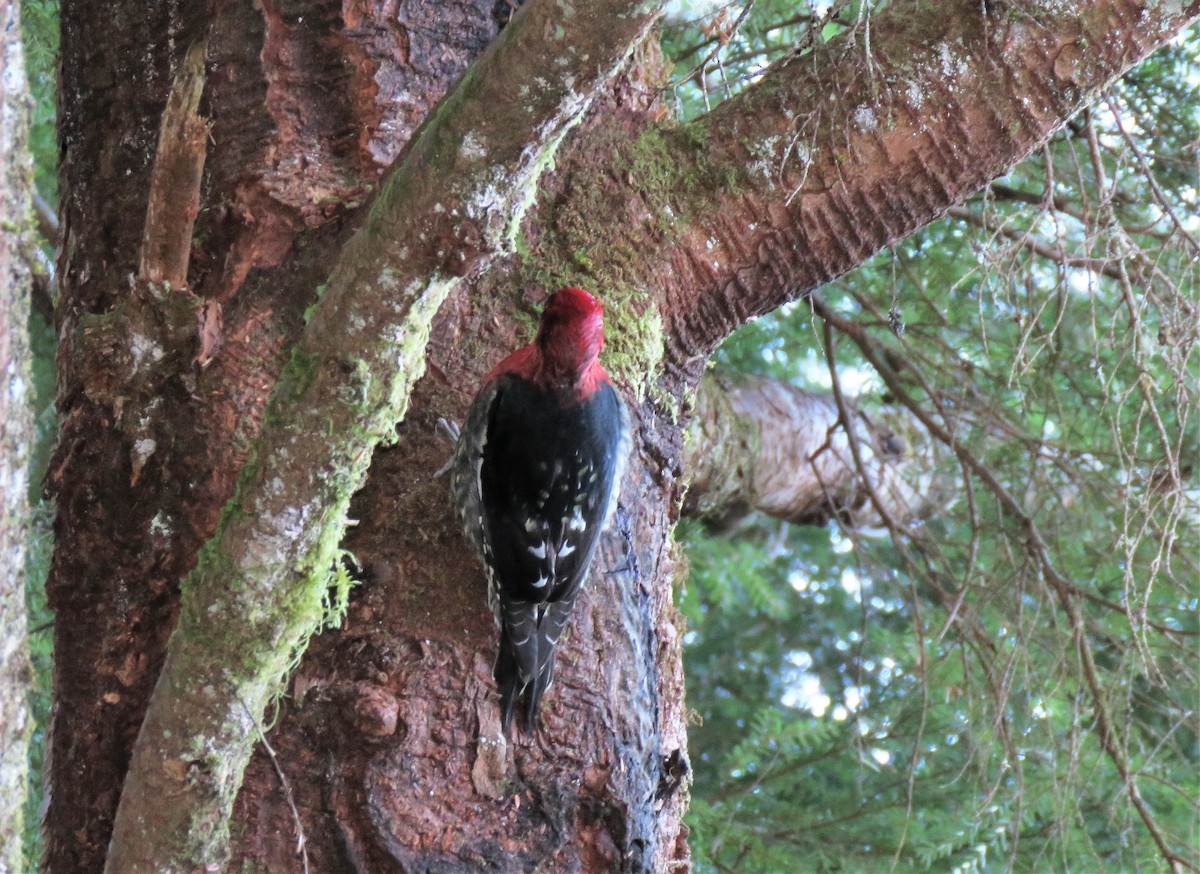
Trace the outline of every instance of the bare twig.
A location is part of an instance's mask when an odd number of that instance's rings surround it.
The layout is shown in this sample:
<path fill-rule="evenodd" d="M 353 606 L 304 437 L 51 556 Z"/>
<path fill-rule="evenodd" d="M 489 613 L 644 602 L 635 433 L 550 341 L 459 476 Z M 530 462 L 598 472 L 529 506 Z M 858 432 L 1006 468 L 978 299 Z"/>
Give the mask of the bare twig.
<path fill-rule="evenodd" d="M 260 741 L 266 751 L 280 782 L 282 790 L 293 817 L 297 840 L 297 850 L 300 855 L 304 874 L 309 874 L 309 862 L 307 852 L 307 840 L 302 821 L 299 814 L 290 785 L 274 751 L 254 714 L 239 696 L 239 701 L 253 724 Z"/>
<path fill-rule="evenodd" d="M 1170 219 L 1179 235 L 1187 241 L 1196 254 L 1200 256 L 1200 243 L 1187 229 L 1176 214 L 1172 205 L 1159 185 L 1152 171 L 1146 162 L 1144 154 L 1123 124 L 1120 111 L 1110 93 L 1105 102 L 1111 112 L 1117 128 L 1133 154 L 1144 179 L 1150 188 L 1156 201 Z"/>
<path fill-rule="evenodd" d="M 818 315 L 851 339 L 878 373 L 894 396 L 920 420 L 933 436 L 954 452 L 968 470 L 984 484 L 1007 514 L 1019 523 L 1026 536 L 1026 548 L 1039 565 L 1043 576 L 1055 591 L 1071 626 L 1082 674 L 1090 695 L 1099 742 L 1123 781 L 1129 799 L 1158 848 L 1165 862 L 1174 870 L 1200 871 L 1196 864 L 1179 856 L 1171 847 L 1138 788 L 1136 777 L 1125 752 L 1125 742 L 1108 707 L 1076 594 L 1078 587 L 1063 576 L 1055 564 L 1040 529 L 1005 486 L 997 480 L 991 469 L 912 398 L 866 338 L 862 326 L 837 314 L 814 295 L 811 302 Z"/>
<path fill-rule="evenodd" d="M 1086 269 L 1115 279 L 1120 279 L 1120 271 L 1112 260 L 1070 254 L 1059 248 L 1053 247 L 1035 238 L 1030 231 L 1018 229 L 1006 223 L 965 207 L 953 207 L 948 210 L 948 215 L 1012 240 L 1033 253 L 1067 267 Z"/>

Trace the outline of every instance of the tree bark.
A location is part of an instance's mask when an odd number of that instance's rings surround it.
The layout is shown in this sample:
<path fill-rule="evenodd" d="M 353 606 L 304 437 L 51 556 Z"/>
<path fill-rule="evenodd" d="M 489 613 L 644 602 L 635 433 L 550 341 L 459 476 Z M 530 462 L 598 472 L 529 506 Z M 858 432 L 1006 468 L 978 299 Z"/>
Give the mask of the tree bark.
<path fill-rule="evenodd" d="M 1079 2 L 1039 16 L 1036 27 L 1023 18 L 984 13 L 967 3 L 935 7 L 907 1 L 871 17 L 870 45 L 858 31 L 772 67 L 760 81 L 687 126 L 648 126 L 634 142 L 621 134 L 589 137 L 590 164 L 616 159 L 653 172 L 632 174 L 623 219 L 593 241 L 619 253 L 631 227 L 656 246 L 635 253 L 654 273 L 640 279 L 653 289 L 666 323 L 668 371 L 682 370 L 688 382 L 716 345 L 744 321 L 771 311 L 851 269 L 876 252 L 939 217 L 1038 147 L 1106 84 L 1196 16 L 1197 2 L 1170 12 L 1127 0 Z"/>
<path fill-rule="evenodd" d="M 0 32 L 6 36 L 0 46 L 0 154 L 6 157 L 0 172 L 0 321 L 0 874 L 27 870 L 23 855 L 25 798 L 28 786 L 28 751 L 32 722 L 26 694 L 31 680 L 26 609 L 26 563 L 30 535 L 29 476 L 30 451 L 34 442 L 33 395 L 27 325 L 30 313 L 31 269 L 25 254 L 32 246 L 32 162 L 27 147 L 32 102 L 26 79 L 18 4 L 0 7 Z"/>
<path fill-rule="evenodd" d="M 682 512 L 728 528 L 754 510 L 798 524 L 823 525 L 833 518 L 853 528 L 874 528 L 905 523 L 929 515 L 935 507 L 944 506 L 952 484 L 934 478 L 940 453 L 920 423 L 900 409 L 884 407 L 869 413 L 847 398 L 840 405 L 835 394 L 806 391 L 779 381 L 762 378 L 732 378 L 706 375 L 700 383 L 684 449 L 688 486 Z"/>
<path fill-rule="evenodd" d="M 63 300 L 60 308 L 62 440 L 51 475 L 59 506 L 50 595 L 59 617 L 48 870 L 99 871 L 133 743 L 178 611 L 177 593 L 249 456 L 240 493 L 187 589 L 187 607 L 143 734 L 110 870 L 133 870 L 163 861 L 144 834 L 163 792 L 199 798 L 198 856 L 168 865 L 221 859 L 226 811 L 280 673 L 323 615 L 319 603 L 350 491 L 362 477 L 371 447 L 410 398 L 393 447 L 379 451 L 348 515 L 359 521 L 343 544 L 365 568 L 342 629 L 315 638 L 271 724 L 272 757 L 260 745 L 234 806 L 231 869 L 301 870 L 296 833 L 314 870 L 664 870 L 687 861 L 678 777 L 686 746 L 670 529 L 683 495 L 683 406 L 712 347 L 745 319 L 798 296 L 935 217 L 1038 145 L 1084 98 L 1196 16 L 1196 8 L 1143 10 L 1131 2 L 1077 4 L 1027 28 L 965 2 L 934 14 L 902 2 L 872 20 L 871 55 L 851 36 L 781 66 L 709 117 L 682 128 L 666 124 L 635 72 L 656 67 L 651 49 L 558 150 L 556 171 L 531 190 L 572 113 L 566 91 L 591 88 L 638 42 L 641 26 L 615 17 L 601 43 L 579 37 L 581 9 L 528 3 L 489 55 L 440 106 L 442 94 L 495 33 L 492 3 L 223 5 L 126 3 L 101 9 L 72 0 L 63 3 Z M 607 362 L 636 408 L 639 437 L 617 516 L 564 647 L 562 670 L 537 733 L 502 743 L 488 674 L 494 643 L 481 574 L 458 538 L 436 470 L 450 452 L 433 428 L 438 416 L 459 417 L 478 378 L 522 336 L 521 317 L 561 283 L 590 286 L 606 300 L 611 340 Z M 213 129 L 189 253 L 168 263 L 181 289 L 138 275 L 154 173 L 162 116 L 189 48 L 207 39 L 209 60 L 199 112 Z M 563 102 L 541 108 L 524 79 L 536 70 Z M 302 345 L 259 433 L 267 398 L 299 338 Z M 547 124 L 497 122 L 529 101 Z M 378 169 L 398 154 L 397 170 L 374 197 Z M 186 218 L 190 191 L 159 201 Z M 487 66 L 506 50 L 521 58 L 505 69 Z M 489 190 L 478 175 L 494 162 L 501 167 Z M 283 459 L 291 436 L 311 448 Z M 307 327 L 304 315 L 336 263 Z M 401 311 L 381 307 L 390 284 Z"/>
<path fill-rule="evenodd" d="M 361 229 L 345 244 L 276 388 L 235 492 L 209 544 L 184 582 L 180 616 L 138 737 L 116 818 L 107 872 L 191 871 L 197 866 L 225 866 L 228 849 L 227 823 L 246 762 L 258 738 L 254 731 L 310 636 L 345 613 L 344 594 L 329 595 L 351 495 L 361 486 L 374 449 L 404 416 L 413 384 L 422 374 L 431 319 L 462 276 L 484 270 L 513 232 L 558 144 L 656 17 L 630 2 L 591 3 L 588 12 L 561 20 L 543 3 L 513 22 L 445 98 L 448 109 L 429 118 L 384 182 Z M 173 154 L 162 146 L 182 124 L 173 118 L 174 90 L 163 122 L 158 155 Z M 151 296 L 173 293 L 163 269 L 142 277 Z M 155 206 L 156 163 L 141 262 L 146 267 Z M 155 234 L 154 262 L 179 263 L 177 256 L 159 257 L 163 242 Z M 187 60 L 179 72 L 191 92 L 196 73 Z M 522 103 L 503 100 L 509 87 L 529 95 Z M 557 61 L 578 51 L 584 60 L 570 67 Z M 542 51 L 530 52 L 528 34 L 539 34 Z M 192 194 L 182 208 L 194 215 Z M 186 263 L 173 272 L 186 277 Z"/>

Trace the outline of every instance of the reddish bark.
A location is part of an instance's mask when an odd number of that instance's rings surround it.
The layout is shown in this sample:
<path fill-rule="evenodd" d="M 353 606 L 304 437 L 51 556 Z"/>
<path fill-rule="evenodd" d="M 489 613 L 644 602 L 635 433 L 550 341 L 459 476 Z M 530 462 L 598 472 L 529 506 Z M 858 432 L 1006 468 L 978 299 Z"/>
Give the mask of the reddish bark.
<path fill-rule="evenodd" d="M 361 116 L 329 116 L 329 90 L 370 56 L 381 80 L 415 82 L 406 92 L 409 106 L 430 106 L 495 31 L 488 3 L 438 4 L 416 23 L 448 36 L 463 20 L 479 21 L 453 53 L 418 53 L 421 69 L 378 38 L 378 31 L 404 32 L 395 10 L 355 19 L 375 40 L 350 40 L 330 17 L 339 7 L 316 8 L 332 33 L 297 26 L 307 10 L 298 8 L 286 22 L 277 8 L 257 12 L 242 4 L 223 4 L 213 19 L 206 3 L 179 6 L 175 18 L 163 5 L 131 2 L 117 8 L 63 4 L 62 180 L 64 237 L 59 403 L 64 425 L 48 482 L 57 496 L 56 553 L 47 592 L 56 615 L 56 708 L 50 763 L 51 800 L 46 819 L 48 871 L 96 871 L 102 868 L 127 760 L 177 612 L 176 588 L 229 496 L 267 398 L 342 232 L 344 219 L 401 143 L 394 129 L 412 130 L 413 122 L 394 102 L 364 99 L 354 104 Z M 207 340 L 177 336 L 169 358 L 138 374 L 129 359 L 136 327 L 160 321 L 154 303 L 129 290 L 127 277 L 138 263 L 151 163 L 172 70 L 205 25 L 210 25 L 209 80 L 200 112 L 212 121 L 214 142 L 190 259 L 190 288 L 203 298 Z M 320 176 L 320 186 L 308 185 L 312 166 L 338 169 Z M 171 302 L 189 304 L 190 292 L 180 288 Z M 156 415 L 140 421 L 153 397 Z M 121 419 L 126 397 L 133 421 Z M 193 302 L 193 329 L 202 308 Z M 288 36 L 311 43 L 288 46 Z M 338 163 L 326 151 L 351 157 Z"/>

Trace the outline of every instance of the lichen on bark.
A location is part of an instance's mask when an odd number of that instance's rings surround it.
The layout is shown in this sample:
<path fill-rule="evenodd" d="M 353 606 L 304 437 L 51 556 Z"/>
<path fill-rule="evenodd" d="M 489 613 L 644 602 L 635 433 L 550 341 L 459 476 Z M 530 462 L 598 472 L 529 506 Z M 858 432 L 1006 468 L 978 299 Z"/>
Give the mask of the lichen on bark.
<path fill-rule="evenodd" d="M 7 4 L 0 8 L 0 32 L 8 35 L 0 48 L 0 155 L 6 156 L 0 170 L 0 873 L 26 871 L 24 810 L 29 781 L 27 756 L 33 724 L 26 696 L 31 680 L 25 599 L 26 565 L 31 529 L 28 497 L 30 452 L 34 439 L 32 383 L 27 325 L 29 320 L 31 271 L 24 250 L 32 244 L 32 163 L 28 148 L 31 103 L 25 73 L 18 3 Z"/>

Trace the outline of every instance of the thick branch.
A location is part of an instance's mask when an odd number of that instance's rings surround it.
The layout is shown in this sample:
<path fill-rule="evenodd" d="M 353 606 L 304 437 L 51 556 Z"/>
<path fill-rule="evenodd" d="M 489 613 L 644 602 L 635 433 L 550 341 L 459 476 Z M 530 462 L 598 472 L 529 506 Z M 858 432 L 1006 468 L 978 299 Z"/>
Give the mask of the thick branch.
<path fill-rule="evenodd" d="M 658 215 L 669 216 L 677 243 L 666 258 L 674 277 L 664 281 L 669 334 L 679 337 L 678 358 L 695 364 L 739 324 L 817 287 L 940 216 L 1030 153 L 1103 87 L 1198 16 L 1200 2 L 1143 5 L 1135 0 L 1080 0 L 1056 8 L 1039 7 L 1036 23 L 968 0 L 932 6 L 905 0 L 872 17 L 869 47 L 854 31 L 773 68 L 757 83 L 687 128 L 656 130 L 673 159 L 668 167 L 655 166 L 655 177 L 636 179 L 649 191 L 667 192 Z"/>
<path fill-rule="evenodd" d="M 847 429 L 833 397 L 762 378 L 732 379 L 710 376 L 701 381 L 685 451 L 690 480 L 683 511 L 690 515 L 727 522 L 752 510 L 802 524 L 822 524 L 835 517 L 858 528 L 882 524 L 852 456 Z M 923 428 L 902 412 L 889 409 L 870 415 L 852 408 L 853 432 L 863 457 L 863 466 L 890 519 L 909 520 L 925 514 L 936 501 L 937 485 L 932 478 L 935 457 Z"/>
<path fill-rule="evenodd" d="M 364 476 L 374 447 L 391 433 L 421 372 L 430 321 L 446 295 L 464 273 L 479 269 L 504 247 L 513 217 L 519 218 L 555 146 L 655 19 L 653 4 L 607 1 L 578 8 L 568 17 L 552 4 L 532 4 L 520 14 L 470 70 L 422 129 L 382 190 L 364 227 L 349 244 L 332 272 L 326 291 L 274 394 L 258 441 L 215 535 L 184 584 L 182 612 L 137 743 L 117 817 L 107 871 L 186 871 L 221 863 L 226 851 L 227 821 L 254 738 L 254 727 L 307 637 L 324 622 L 328 572 L 345 525 L 349 498 Z"/>

